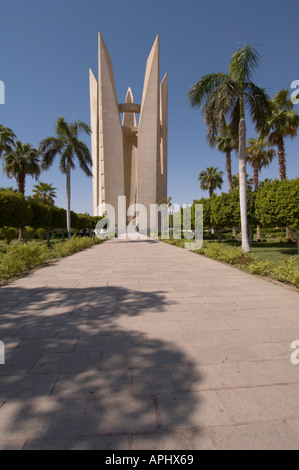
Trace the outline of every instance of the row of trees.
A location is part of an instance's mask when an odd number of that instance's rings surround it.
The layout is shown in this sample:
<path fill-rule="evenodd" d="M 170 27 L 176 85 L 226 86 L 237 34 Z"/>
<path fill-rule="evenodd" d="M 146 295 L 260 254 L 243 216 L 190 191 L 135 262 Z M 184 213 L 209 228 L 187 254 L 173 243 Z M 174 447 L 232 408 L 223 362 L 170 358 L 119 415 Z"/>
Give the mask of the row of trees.
<path fill-rule="evenodd" d="M 24 196 L 25 192 L 26 176 L 29 175 L 38 179 L 42 170 L 48 170 L 53 163 L 56 156 L 60 155 L 59 167 L 60 171 L 66 175 L 66 190 L 67 196 L 66 223 L 68 236 L 71 237 L 71 170 L 76 168 L 75 157 L 76 157 L 80 167 L 86 175 L 92 176 L 91 166 L 92 160 L 89 149 L 85 143 L 78 138 L 81 131 L 90 136 L 91 131 L 89 126 L 81 121 L 74 121 L 68 124 L 63 117 L 59 117 L 55 125 L 56 135 L 42 140 L 38 149 L 34 148 L 29 144 L 24 144 L 18 140 L 12 130 L 4 126 L 0 125 L 0 156 L 3 160 L 4 171 L 9 178 L 16 178 L 19 193 Z"/>
<path fill-rule="evenodd" d="M 63 237 L 67 228 L 66 223 L 66 210 L 58 207 L 43 203 L 36 199 L 29 197 L 27 199 L 20 193 L 10 190 L 0 190 L 0 235 L 6 226 L 18 229 L 22 228 L 26 239 L 30 232 L 31 237 L 39 229 L 44 229 L 48 242 L 49 240 L 49 235 L 51 231 L 56 231 L 61 233 Z M 77 214 L 71 210 L 71 220 L 73 228 L 79 230 L 94 229 L 101 217 L 94 217 L 87 214 Z"/>
<path fill-rule="evenodd" d="M 189 91 L 187 96 L 192 107 L 200 107 L 207 127 L 207 135 L 210 145 L 226 155 L 226 167 L 231 191 L 233 191 L 231 166 L 231 153 L 234 149 L 238 149 L 239 163 L 239 187 L 242 246 L 244 252 L 250 252 L 250 247 L 248 235 L 246 164 L 249 159 L 254 169 L 254 177 L 256 191 L 258 186 L 258 175 L 263 165 L 270 163 L 274 156 L 274 151 L 268 146 L 277 146 L 280 175 L 281 180 L 286 180 L 286 167 L 285 144 L 284 140 L 286 136 L 295 137 L 299 126 L 299 117 L 295 111 L 288 90 L 282 90 L 271 100 L 263 88 L 258 87 L 252 80 L 252 76 L 260 61 L 260 54 L 249 44 L 237 50 L 232 57 L 228 73 L 215 73 L 203 76 Z M 258 139 L 250 139 L 247 143 L 246 132 L 245 112 L 247 108 L 258 135 Z"/>
<path fill-rule="evenodd" d="M 276 180 L 264 184 L 256 191 L 249 190 L 247 194 L 247 217 L 249 228 L 249 233 L 252 232 L 254 227 L 259 226 L 267 228 L 276 227 L 283 227 L 287 226 L 295 232 L 297 240 L 297 249 L 299 254 L 299 178 L 292 180 Z M 217 197 L 215 195 L 208 199 L 203 198 L 193 202 L 193 218 L 194 216 L 194 204 L 203 204 L 203 223 L 205 229 L 213 228 L 218 233 L 219 241 L 221 240 L 221 230 L 234 226 L 240 226 L 241 222 L 241 216 L 239 200 L 239 190 L 234 190 L 228 193 L 222 193 L 222 195 Z"/>

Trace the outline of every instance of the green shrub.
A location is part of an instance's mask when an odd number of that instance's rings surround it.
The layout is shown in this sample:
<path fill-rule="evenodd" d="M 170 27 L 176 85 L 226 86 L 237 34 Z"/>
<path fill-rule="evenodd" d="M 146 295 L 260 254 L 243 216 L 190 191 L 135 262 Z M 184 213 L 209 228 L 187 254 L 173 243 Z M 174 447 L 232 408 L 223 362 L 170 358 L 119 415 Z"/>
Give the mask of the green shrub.
<path fill-rule="evenodd" d="M 269 276 L 271 273 L 271 264 L 267 261 L 264 262 L 260 261 L 254 261 L 248 265 L 247 269 L 249 273 L 264 276 Z"/>
<path fill-rule="evenodd" d="M 215 260 L 217 260 L 231 264 L 238 265 L 242 265 L 243 266 L 252 263 L 253 259 L 252 255 L 243 252 L 241 248 L 236 247 L 228 246 L 218 243 L 204 243 L 202 248 L 197 252 L 209 257 Z"/>
<path fill-rule="evenodd" d="M 45 240 L 46 238 L 46 230 L 43 228 L 39 228 L 36 233 L 37 233 L 38 238 L 41 240 Z"/>
<path fill-rule="evenodd" d="M 3 235 L 4 239 L 8 246 L 9 244 L 10 246 L 11 241 L 16 238 L 17 238 L 18 232 L 18 230 L 12 227 L 5 227 L 3 230 Z"/>
<path fill-rule="evenodd" d="M 282 260 L 281 264 L 273 268 L 272 274 L 274 278 L 283 282 L 286 282 L 299 287 L 299 273 L 298 256 L 296 255 L 288 259 L 289 260 L 283 259 Z"/>
<path fill-rule="evenodd" d="M 46 242 L 36 241 L 32 241 L 26 244 L 16 244 L 8 246 L 0 252 L 0 279 L 5 279 L 6 280 L 16 276 L 28 269 L 34 268 L 43 265 L 48 260 L 59 258 L 71 255 L 94 245 L 94 240 L 88 237 L 81 238 L 77 237 L 74 237 L 64 242 L 58 242 L 54 243 L 49 246 Z M 101 243 L 100 241 L 95 241 L 96 244 Z"/>

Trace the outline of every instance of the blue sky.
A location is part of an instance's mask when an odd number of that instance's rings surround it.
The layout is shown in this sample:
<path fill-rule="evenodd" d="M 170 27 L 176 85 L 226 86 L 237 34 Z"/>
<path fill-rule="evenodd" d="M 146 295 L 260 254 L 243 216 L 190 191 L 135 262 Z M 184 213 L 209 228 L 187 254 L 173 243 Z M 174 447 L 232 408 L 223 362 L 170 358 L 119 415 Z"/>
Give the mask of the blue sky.
<path fill-rule="evenodd" d="M 299 80 L 298 45 L 299 0 L 252 0 L 248 2 L 241 0 L 150 0 L 18 0 L 0 1 L 1 26 L 0 31 L 0 78 L 5 84 L 5 105 L 0 105 L 0 123 L 13 129 L 19 140 L 38 146 L 41 139 L 54 134 L 54 123 L 61 114 L 69 121 L 74 117 L 90 124 L 89 91 L 89 66 L 97 74 L 97 33 L 101 31 L 111 55 L 119 103 L 124 101 L 128 85 L 132 88 L 135 101 L 140 103 L 147 57 L 157 34 L 160 34 L 160 71 L 162 80 L 165 72 L 169 72 L 169 117 L 168 192 L 174 202 L 183 204 L 203 195 L 197 180 L 198 174 L 208 166 L 217 166 L 225 172 L 225 156 L 208 146 L 200 110 L 191 110 L 186 99 L 187 90 L 205 73 L 227 72 L 231 55 L 244 43 L 253 43 L 262 55 L 262 61 L 254 76 L 255 84 L 266 88 L 271 97 L 281 88 L 289 88 L 292 80 Z M 79 168 L 72 173 L 72 210 L 92 213 L 92 192 L 91 181 Z M 65 208 L 65 177 L 59 173 L 57 159 L 52 169 L 41 174 L 40 181 L 51 183 L 57 188 L 57 205 Z M 286 140 L 288 178 L 298 176 L 298 139 Z M 262 170 L 261 179 L 278 177 L 278 166 L 275 160 L 269 169 Z M 13 185 L 15 180 L 9 180 L 0 172 L 0 186 Z M 35 181 L 28 177 L 25 195 L 30 195 Z M 252 127 L 248 122 L 248 137 L 256 137 Z M 233 173 L 238 171 L 237 157 L 233 156 Z M 223 191 L 229 190 L 225 173 Z M 89 146 L 91 140 L 84 138 Z"/>

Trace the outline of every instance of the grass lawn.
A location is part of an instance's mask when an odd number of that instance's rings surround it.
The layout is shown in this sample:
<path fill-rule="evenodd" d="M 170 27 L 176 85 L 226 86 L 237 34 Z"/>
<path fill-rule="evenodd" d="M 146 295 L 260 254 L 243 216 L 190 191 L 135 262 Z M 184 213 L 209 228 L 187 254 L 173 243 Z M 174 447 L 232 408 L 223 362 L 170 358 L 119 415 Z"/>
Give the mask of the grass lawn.
<path fill-rule="evenodd" d="M 297 248 L 296 244 L 279 243 L 274 240 L 272 242 L 271 240 L 266 242 L 252 242 L 251 252 L 255 257 L 259 261 L 263 262 L 268 261 L 271 265 L 271 267 L 276 267 L 281 263 L 283 259 L 287 260 L 293 256 L 297 255 L 297 259 L 298 267 L 299 265 L 299 256 L 297 253 Z M 230 242 L 229 245 L 232 246 L 236 246 L 240 247 L 242 243 L 234 243 Z"/>

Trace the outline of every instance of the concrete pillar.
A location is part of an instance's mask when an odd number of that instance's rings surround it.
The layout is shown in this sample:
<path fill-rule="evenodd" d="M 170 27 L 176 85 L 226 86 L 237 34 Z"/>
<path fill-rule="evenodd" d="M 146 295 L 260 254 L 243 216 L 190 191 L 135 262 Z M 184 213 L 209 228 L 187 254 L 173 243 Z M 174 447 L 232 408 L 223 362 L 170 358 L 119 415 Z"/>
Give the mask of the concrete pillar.
<path fill-rule="evenodd" d="M 148 214 L 148 227 L 150 228 L 149 224 L 150 204 L 156 204 L 157 202 L 157 165 L 160 158 L 160 94 L 159 71 L 159 37 L 157 36 L 147 61 L 141 108 L 138 135 L 138 203 L 142 204 L 146 207 Z"/>

